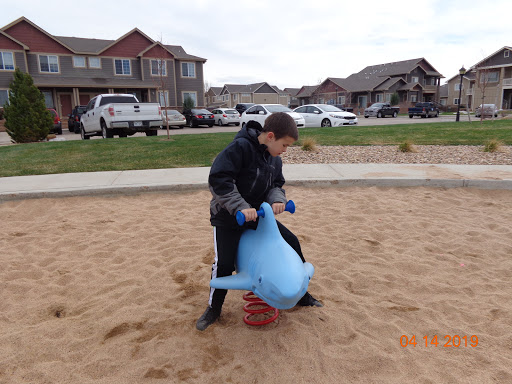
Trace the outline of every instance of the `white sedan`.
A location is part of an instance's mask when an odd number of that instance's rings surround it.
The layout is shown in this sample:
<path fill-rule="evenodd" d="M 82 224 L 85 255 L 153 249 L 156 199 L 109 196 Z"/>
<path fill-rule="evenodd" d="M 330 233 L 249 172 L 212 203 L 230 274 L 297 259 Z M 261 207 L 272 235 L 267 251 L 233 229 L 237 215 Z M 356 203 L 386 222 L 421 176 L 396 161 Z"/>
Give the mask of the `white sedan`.
<path fill-rule="evenodd" d="M 291 109 L 280 104 L 257 104 L 247 109 L 242 115 L 241 118 L 242 127 L 244 127 L 247 122 L 251 120 L 257 121 L 263 128 L 266 118 L 273 113 L 280 112 L 285 112 L 289 114 L 294 120 L 298 128 L 305 126 L 305 121 L 303 117 L 299 114 L 292 111 Z"/>
<path fill-rule="evenodd" d="M 170 127 L 174 126 L 177 127 L 182 128 L 184 127 L 186 123 L 186 119 L 181 113 L 176 110 L 167 110 L 167 119 Z M 166 127 L 166 112 L 165 110 L 161 112 L 162 117 L 163 125 L 164 130 Z"/>
<path fill-rule="evenodd" d="M 306 127 L 335 127 L 345 125 L 354 125 L 358 123 L 358 120 L 355 114 L 343 111 L 340 109 L 332 105 L 322 104 L 311 104 L 298 107 L 293 111 L 304 117 Z"/>
<path fill-rule="evenodd" d="M 239 126 L 240 124 L 240 114 L 236 109 L 232 108 L 220 108 L 212 110 L 212 114 L 214 115 L 215 123 L 220 126 L 232 124 Z"/>

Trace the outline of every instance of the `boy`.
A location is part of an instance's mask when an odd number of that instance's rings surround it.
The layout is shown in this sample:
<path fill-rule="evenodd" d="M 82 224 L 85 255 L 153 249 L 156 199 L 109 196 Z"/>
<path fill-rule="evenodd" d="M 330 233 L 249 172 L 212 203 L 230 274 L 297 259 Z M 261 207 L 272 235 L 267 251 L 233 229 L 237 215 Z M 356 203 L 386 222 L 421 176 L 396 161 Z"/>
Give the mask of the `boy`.
<path fill-rule="evenodd" d="M 282 172 L 282 162 L 279 156 L 293 143 L 298 140 L 298 130 L 292 117 L 285 112 L 271 114 L 266 120 L 263 130 L 258 122 L 250 121 L 240 131 L 235 138 L 215 159 L 209 175 L 209 187 L 213 197 L 210 204 L 211 223 L 214 228 L 215 262 L 212 267 L 212 278 L 230 276 L 235 269 L 235 262 L 239 241 L 243 230 L 256 229 L 257 211 L 263 201 L 269 202 L 275 215 L 284 212 L 286 200 L 285 192 L 282 188 L 285 181 Z M 196 326 L 197 330 L 204 330 L 219 318 L 227 290 L 211 288 L 208 306 L 206 310 L 198 320 Z M 296 236 L 277 220 L 278 228 L 285 241 L 295 250 L 304 262 L 299 242 Z M 297 304 L 303 306 L 323 306 L 307 292 Z M 237 224 L 235 216 L 238 210 L 245 214 L 246 222 L 242 228 Z"/>

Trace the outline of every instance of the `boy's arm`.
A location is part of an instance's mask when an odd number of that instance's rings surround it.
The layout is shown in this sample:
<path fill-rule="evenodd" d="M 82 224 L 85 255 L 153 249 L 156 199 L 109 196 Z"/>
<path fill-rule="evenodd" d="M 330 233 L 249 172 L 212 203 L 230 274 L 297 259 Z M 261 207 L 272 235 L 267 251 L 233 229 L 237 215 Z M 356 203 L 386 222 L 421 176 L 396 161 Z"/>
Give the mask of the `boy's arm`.
<path fill-rule="evenodd" d="M 243 163 L 243 155 L 244 151 L 238 143 L 234 142 L 218 155 L 211 168 L 208 181 L 210 190 L 216 203 L 225 209 L 232 215 L 241 210 L 251 208 L 251 207 L 240 194 L 236 186 L 236 179 Z"/>
<path fill-rule="evenodd" d="M 271 205 L 275 203 L 286 203 L 287 201 L 286 197 L 285 190 L 282 188 L 285 182 L 284 177 L 282 173 L 282 163 L 279 158 L 278 166 L 276 166 L 276 172 L 277 170 L 276 176 L 274 179 L 273 186 L 268 192 L 266 201 Z"/>

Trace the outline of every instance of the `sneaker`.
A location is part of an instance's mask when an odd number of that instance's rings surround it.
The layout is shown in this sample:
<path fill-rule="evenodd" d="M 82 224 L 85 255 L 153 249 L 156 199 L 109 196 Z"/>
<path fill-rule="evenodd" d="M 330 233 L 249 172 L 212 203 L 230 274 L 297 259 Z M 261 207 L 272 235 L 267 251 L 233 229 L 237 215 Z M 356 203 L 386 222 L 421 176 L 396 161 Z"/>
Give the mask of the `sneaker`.
<path fill-rule="evenodd" d="M 196 324 L 196 328 L 201 331 L 205 330 L 207 328 L 212 324 L 218 319 L 220 315 L 220 311 L 216 310 L 215 310 L 211 307 L 209 305 L 203 314 L 198 320 Z"/>
<path fill-rule="evenodd" d="M 323 307 L 323 304 L 321 303 L 312 296 L 308 293 L 310 292 L 306 292 L 306 294 L 301 298 L 297 304 L 297 305 L 302 306 L 308 306 Z"/>

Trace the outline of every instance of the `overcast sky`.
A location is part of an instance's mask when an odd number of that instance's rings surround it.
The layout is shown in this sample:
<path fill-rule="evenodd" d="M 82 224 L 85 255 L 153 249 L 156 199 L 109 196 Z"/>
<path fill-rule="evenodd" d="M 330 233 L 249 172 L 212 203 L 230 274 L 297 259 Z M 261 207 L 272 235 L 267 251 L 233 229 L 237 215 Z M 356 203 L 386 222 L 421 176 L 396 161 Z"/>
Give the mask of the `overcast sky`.
<path fill-rule="evenodd" d="M 455 0 L 407 1 L 403 0 L 389 1 L 293 0 L 263 0 L 251 1 L 237 0 L 121 1 L 89 0 L 85 2 L 53 0 L 18 0 L 1 6 L 0 23 L 2 27 L 23 16 L 53 35 L 115 40 L 136 27 L 154 40 L 161 40 L 164 44 L 181 45 L 190 54 L 208 59 L 204 68 L 205 81 L 211 86 L 221 86 L 225 84 L 246 84 L 264 81 L 281 88 L 315 84 L 328 77 L 347 77 L 367 66 L 423 57 L 448 79 L 456 74 L 462 65 L 468 68 L 504 46 L 512 46 L 512 24 L 510 20 L 511 0 L 459 1 Z"/>

